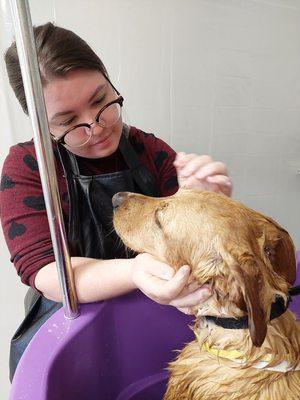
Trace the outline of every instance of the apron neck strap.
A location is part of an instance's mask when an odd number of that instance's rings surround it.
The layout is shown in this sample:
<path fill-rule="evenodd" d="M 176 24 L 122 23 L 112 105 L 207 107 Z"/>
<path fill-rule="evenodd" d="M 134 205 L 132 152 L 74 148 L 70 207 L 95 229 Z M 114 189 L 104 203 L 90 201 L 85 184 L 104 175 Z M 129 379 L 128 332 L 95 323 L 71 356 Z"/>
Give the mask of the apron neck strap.
<path fill-rule="evenodd" d="M 143 194 L 150 196 L 158 196 L 159 194 L 155 181 L 153 174 L 141 163 L 135 151 L 128 138 L 129 134 L 129 128 L 127 124 L 123 124 L 122 132 L 120 140 L 119 147 L 121 153 L 126 163 L 130 169 L 134 180 L 141 190 Z M 80 175 L 78 164 L 75 154 L 69 151 L 62 145 L 58 145 L 58 151 L 59 155 L 63 168 L 65 176 L 68 180 L 71 179 L 73 174 Z"/>
<path fill-rule="evenodd" d="M 136 153 L 133 147 L 127 137 L 123 127 L 123 131 L 120 139 L 119 148 L 124 159 L 131 171 L 133 178 L 138 185 L 142 191 L 142 193 L 149 196 L 153 196 L 157 197 L 159 194 L 153 175 L 141 162 Z M 124 125 L 125 127 L 128 125 Z"/>

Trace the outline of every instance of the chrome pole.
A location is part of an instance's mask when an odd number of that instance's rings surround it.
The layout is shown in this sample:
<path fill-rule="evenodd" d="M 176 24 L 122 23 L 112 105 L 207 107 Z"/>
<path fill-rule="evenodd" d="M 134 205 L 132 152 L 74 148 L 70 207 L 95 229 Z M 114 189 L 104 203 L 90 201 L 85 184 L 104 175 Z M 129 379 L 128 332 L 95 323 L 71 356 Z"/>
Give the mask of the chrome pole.
<path fill-rule="evenodd" d="M 16 42 L 29 114 L 34 134 L 34 142 L 42 185 L 50 230 L 54 251 L 58 274 L 62 293 L 65 317 L 69 319 L 75 319 L 78 315 L 76 292 L 72 267 L 66 237 L 64 226 L 53 153 L 52 142 L 50 136 L 40 76 L 29 5 L 27 0 L 10 0 Z"/>

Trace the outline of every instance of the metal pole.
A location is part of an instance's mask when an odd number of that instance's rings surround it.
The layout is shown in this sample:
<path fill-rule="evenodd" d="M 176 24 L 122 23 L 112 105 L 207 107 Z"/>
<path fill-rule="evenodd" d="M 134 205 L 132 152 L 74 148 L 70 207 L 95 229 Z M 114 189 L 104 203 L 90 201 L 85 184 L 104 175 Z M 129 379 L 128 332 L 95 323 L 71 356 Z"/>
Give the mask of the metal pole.
<path fill-rule="evenodd" d="M 73 272 L 70 259 L 64 226 L 53 154 L 52 142 L 50 137 L 46 111 L 42 89 L 34 37 L 29 6 L 27 0 L 10 0 L 11 7 L 12 11 L 16 42 L 28 109 L 34 133 L 34 142 L 42 185 L 46 208 L 60 284 L 62 292 L 65 317 L 69 319 L 77 318 L 78 314 L 76 295 Z"/>

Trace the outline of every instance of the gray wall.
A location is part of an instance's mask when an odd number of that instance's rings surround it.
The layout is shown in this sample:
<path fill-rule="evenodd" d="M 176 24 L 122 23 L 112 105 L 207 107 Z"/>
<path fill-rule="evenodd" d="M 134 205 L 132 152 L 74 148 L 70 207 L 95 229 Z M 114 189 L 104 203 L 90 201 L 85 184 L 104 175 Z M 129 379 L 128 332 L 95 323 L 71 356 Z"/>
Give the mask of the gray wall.
<path fill-rule="evenodd" d="M 300 139 L 300 0 L 184 0 L 52 0 L 46 1 L 30 0 L 34 25 L 51 20 L 60 25 L 73 29 L 92 45 L 107 66 L 113 81 L 125 97 L 125 119 L 130 123 L 161 137 L 177 150 L 209 154 L 227 163 L 234 183 L 234 197 L 250 206 L 271 216 L 287 228 L 300 249 L 300 221 L 298 204 L 300 195 Z M 21 318 L 24 289 L 20 284 L 12 266 L 4 242 L 1 237 L 2 278 L 1 283 L 1 307 L 6 306 L 1 319 L 1 370 L 0 397 L 6 399 L 8 389 L 7 372 L 8 340 Z M 1 144 L 0 149 L 1 165 L 11 143 L 28 139 L 32 136 L 29 122 L 20 109 L 9 88 L 1 60 L 0 95 Z M 12 27 L 9 11 L 2 3 L 0 45 L 2 51 L 12 39 Z"/>

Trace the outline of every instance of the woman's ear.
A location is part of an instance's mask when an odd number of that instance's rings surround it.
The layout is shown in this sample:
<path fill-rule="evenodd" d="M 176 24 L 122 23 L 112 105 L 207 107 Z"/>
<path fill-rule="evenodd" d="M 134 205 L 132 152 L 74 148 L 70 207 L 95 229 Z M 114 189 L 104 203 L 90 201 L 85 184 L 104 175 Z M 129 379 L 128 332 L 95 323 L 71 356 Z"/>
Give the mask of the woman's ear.
<path fill-rule="evenodd" d="M 262 261 L 257 261 L 248 257 L 243 260 L 243 255 L 241 258 L 241 264 L 235 264 L 231 269 L 233 276 L 232 275 L 233 286 L 230 300 L 234 302 L 237 306 L 248 314 L 248 325 L 252 342 L 256 347 L 260 347 L 263 343 L 265 339 L 267 331 L 267 322 L 266 324 L 267 310 L 263 307 L 265 307 L 262 300 L 262 294 L 264 289 L 263 278 L 259 264 Z"/>

